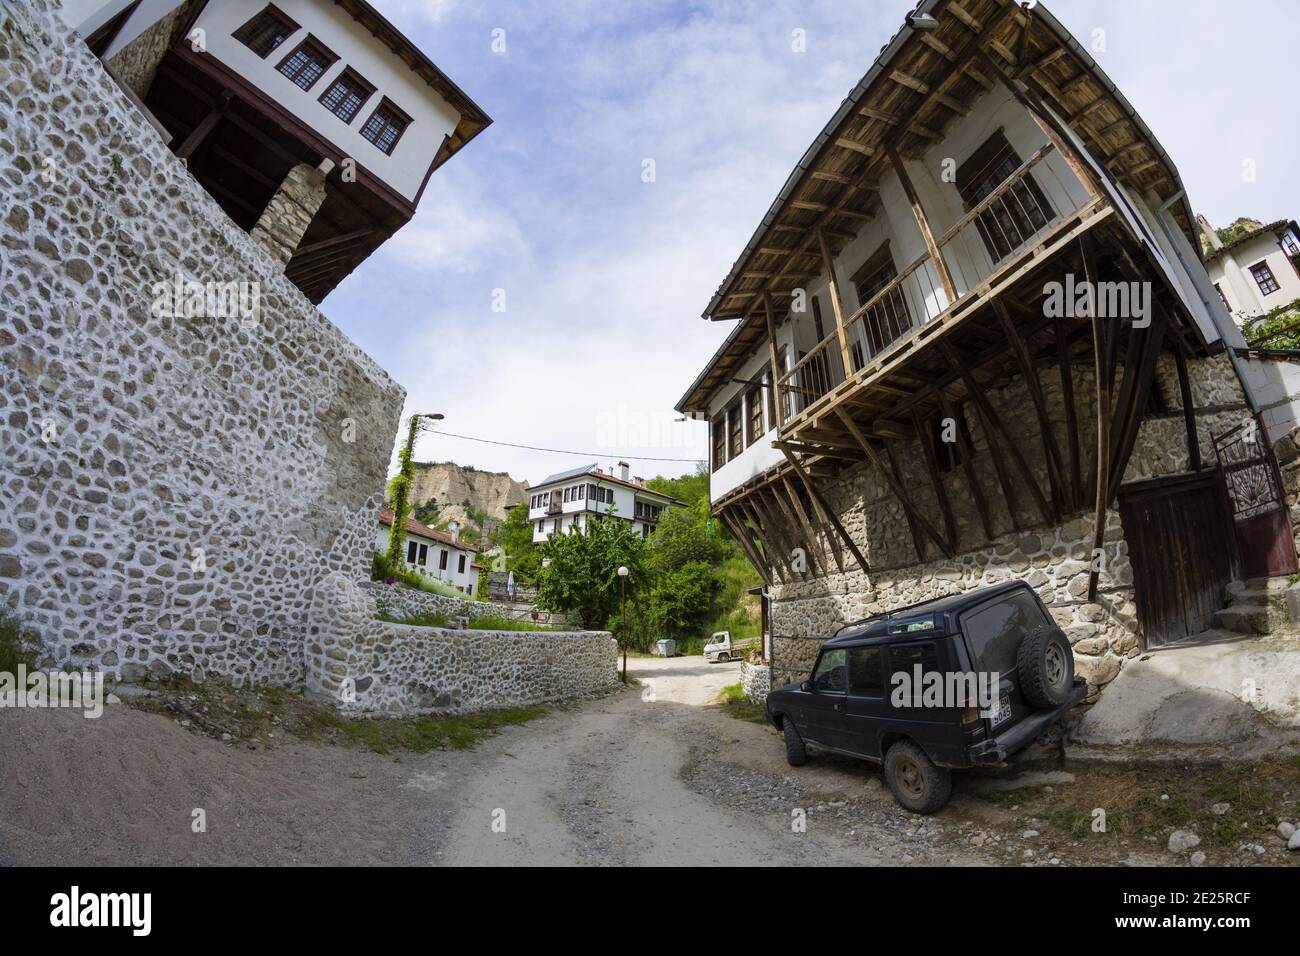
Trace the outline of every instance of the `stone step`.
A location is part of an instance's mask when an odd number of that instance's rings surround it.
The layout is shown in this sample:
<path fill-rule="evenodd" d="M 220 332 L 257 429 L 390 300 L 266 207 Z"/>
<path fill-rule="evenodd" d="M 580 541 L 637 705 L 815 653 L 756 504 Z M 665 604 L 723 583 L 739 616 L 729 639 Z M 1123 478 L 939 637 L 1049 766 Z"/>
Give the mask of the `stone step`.
<path fill-rule="evenodd" d="M 1275 611 L 1270 606 L 1261 604 L 1234 604 L 1215 612 L 1214 621 L 1216 628 L 1236 633 L 1265 635 L 1271 633 Z"/>

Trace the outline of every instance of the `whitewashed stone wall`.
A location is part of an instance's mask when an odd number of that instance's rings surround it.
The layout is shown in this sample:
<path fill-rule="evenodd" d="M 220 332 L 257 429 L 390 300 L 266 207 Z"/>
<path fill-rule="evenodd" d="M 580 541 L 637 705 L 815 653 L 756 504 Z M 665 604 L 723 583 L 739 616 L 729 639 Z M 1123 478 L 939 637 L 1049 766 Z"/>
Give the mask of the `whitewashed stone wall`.
<path fill-rule="evenodd" d="M 401 716 L 415 714 L 458 714 L 499 707 L 528 705 L 597 695 L 618 687 L 616 643 L 608 632 L 584 631 L 540 632 L 452 630 L 379 622 L 374 591 L 357 586 L 346 574 L 332 574 L 316 589 L 311 632 L 307 650 L 307 686 L 310 692 L 332 701 L 346 711 L 375 716 Z"/>
<path fill-rule="evenodd" d="M 200 678 L 214 673 L 242 681 L 300 683 L 312 588 L 330 570 L 368 577 L 374 519 L 403 400 L 402 388 L 318 312 L 190 176 L 81 42 L 68 34 L 48 0 L 0 4 L 0 486 L 0 602 L 16 610 L 48 641 L 51 664 L 99 667 L 118 679 L 177 672 Z M 171 317 L 156 310 L 157 284 L 177 281 L 259 283 L 260 311 L 253 319 L 213 316 Z"/>
<path fill-rule="evenodd" d="M 751 701 L 760 703 L 766 700 L 771 688 L 771 670 L 770 666 L 742 662 L 740 676 L 740 684 L 745 697 Z"/>
<path fill-rule="evenodd" d="M 567 623 L 566 616 L 537 610 L 533 606 L 500 602 L 483 602 L 455 598 L 396 585 L 387 585 L 378 582 L 364 581 L 360 586 L 371 594 L 380 609 L 400 612 L 409 615 L 438 614 L 475 619 L 486 616 L 499 616 L 521 621 L 531 621 L 545 625 L 562 625 Z"/>
<path fill-rule="evenodd" d="M 845 555 L 845 570 L 772 587 L 773 683 L 777 687 L 806 678 L 822 643 L 845 623 L 913 603 L 1020 578 L 1036 590 L 1074 647 L 1077 672 L 1088 680 L 1091 698 L 1118 673 L 1124 661 L 1140 653 L 1140 633 L 1127 548 L 1118 512 L 1108 510 L 1103 563 L 1096 602 L 1086 600 L 1094 527 L 1090 509 L 1057 524 L 1045 524 L 1026 489 L 1016 504 L 1022 531 L 1013 528 L 974 409 L 966 407 L 977 472 L 986 492 L 997 539 L 985 544 L 979 517 L 960 466 L 943 478 L 958 530 L 958 555 L 948 560 L 927 539 L 925 559 L 919 561 L 902 506 L 873 469 L 862 464 L 824 487 L 824 493 L 874 570 L 868 577 Z M 1164 410 L 1144 420 L 1124 481 L 1183 473 L 1190 467 L 1181 399 L 1172 356 L 1158 361 L 1156 380 Z M 1211 437 L 1242 421 L 1248 414 L 1240 388 L 1226 356 L 1189 362 L 1189 374 L 1203 462 L 1213 462 Z M 1044 490 L 1049 487 L 1038 420 L 1023 380 L 1019 378 L 988 395 Z M 1073 376 L 1085 481 L 1095 442 L 1095 390 L 1090 372 L 1076 366 Z M 919 446 L 898 454 L 904 481 L 922 510 L 939 526 L 941 514 Z M 1042 370 L 1040 380 L 1059 447 L 1068 455 L 1064 402 L 1056 368 Z"/>

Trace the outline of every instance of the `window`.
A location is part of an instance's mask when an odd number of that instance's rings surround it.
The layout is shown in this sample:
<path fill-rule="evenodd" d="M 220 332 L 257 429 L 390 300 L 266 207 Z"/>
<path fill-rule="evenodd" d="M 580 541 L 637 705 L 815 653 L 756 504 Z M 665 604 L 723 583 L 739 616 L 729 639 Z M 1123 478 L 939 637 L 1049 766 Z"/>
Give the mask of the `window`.
<path fill-rule="evenodd" d="M 1290 256 L 1295 256 L 1300 255 L 1300 245 L 1293 234 L 1289 230 L 1281 236 L 1281 244 L 1284 251 Z"/>
<path fill-rule="evenodd" d="M 758 441 L 764 432 L 763 405 L 760 387 L 755 387 L 748 392 L 746 399 L 749 415 L 749 431 L 747 443 L 751 445 Z"/>
<path fill-rule="evenodd" d="M 890 648 L 890 678 L 889 683 L 891 688 L 895 686 L 894 682 L 898 674 L 905 674 L 914 694 L 920 693 L 921 688 L 917 687 L 915 682 L 916 672 L 915 668 L 919 666 L 921 675 L 938 671 L 937 655 L 933 642 L 905 645 L 895 645 Z"/>
<path fill-rule="evenodd" d="M 812 314 L 817 344 L 822 342 L 825 338 L 823 320 L 819 295 L 811 295 Z"/>
<path fill-rule="evenodd" d="M 350 68 L 346 68 L 334 81 L 320 99 L 322 104 L 344 122 L 350 124 L 364 103 L 374 93 L 374 87 L 363 79 Z"/>
<path fill-rule="evenodd" d="M 881 697 L 884 693 L 884 685 L 882 669 L 882 658 L 879 647 L 860 647 L 849 649 L 849 693 L 875 697 Z"/>
<path fill-rule="evenodd" d="M 560 519 L 554 519 L 552 529 L 553 533 L 557 533 L 560 531 L 561 521 Z"/>
<path fill-rule="evenodd" d="M 1219 295 L 1223 303 L 1228 310 L 1231 311 L 1231 307 L 1222 289 L 1218 283 L 1214 283 L 1214 288 Z"/>
<path fill-rule="evenodd" d="M 1025 174 L 990 204 L 976 219 L 976 227 L 992 260 L 997 263 L 1018 249 L 1047 224 L 1055 213 L 1031 174 Z M 984 143 L 957 169 L 957 186 L 968 210 L 978 205 L 1019 168 L 1022 162 L 1000 129 Z"/>
<path fill-rule="evenodd" d="M 384 99 L 372 114 L 361 129 L 361 135 L 386 154 L 392 154 L 405 130 L 411 124 L 411 119 L 388 100 Z"/>
<path fill-rule="evenodd" d="M 1249 268 L 1263 296 L 1279 291 L 1279 286 L 1266 262 L 1261 262 Z"/>
<path fill-rule="evenodd" d="M 408 541 L 407 546 L 407 555 L 406 560 L 408 564 L 414 565 L 416 562 L 418 544 L 414 541 Z"/>
<path fill-rule="evenodd" d="M 544 521 L 538 521 L 537 526 L 537 534 L 545 534 Z"/>
<path fill-rule="evenodd" d="M 458 573 L 463 574 L 466 568 L 466 556 L 462 554 L 458 559 Z"/>
<path fill-rule="evenodd" d="M 421 566 L 427 566 L 428 545 L 424 544 L 420 544 L 417 560 L 417 564 Z"/>
<path fill-rule="evenodd" d="M 1015 668 L 1019 645 L 1027 632 L 1048 622 L 1034 597 L 1025 591 L 1016 591 L 987 605 L 974 609 L 962 615 L 961 624 L 976 670 L 980 672 L 1007 674 Z"/>
<path fill-rule="evenodd" d="M 938 471 L 945 474 L 952 471 L 965 460 L 965 449 L 972 447 L 971 438 L 963 409 L 965 405 L 959 405 L 954 410 L 954 419 L 950 421 L 941 411 L 930 420 L 930 439 Z"/>
<path fill-rule="evenodd" d="M 889 288 L 862 316 L 861 323 L 869 349 L 869 357 L 873 357 L 911 328 L 913 323 L 906 299 L 899 285 L 890 286 L 898 274 L 887 242 L 881 245 L 854 274 L 851 281 L 856 291 L 860 309 Z M 859 369 L 863 363 L 861 344 L 855 340 L 852 344 L 853 360 Z"/>
<path fill-rule="evenodd" d="M 729 460 L 735 458 L 740 455 L 744 447 L 742 424 L 742 405 L 738 402 L 727 411 L 727 419 L 729 440 L 728 447 Z"/>
<path fill-rule="evenodd" d="M 711 420 L 710 427 L 712 446 L 712 467 L 715 472 L 726 463 L 726 437 L 725 418 L 722 414 Z"/>
<path fill-rule="evenodd" d="M 825 651 L 820 658 L 812 682 L 815 690 L 843 693 L 846 689 L 846 651 L 841 648 Z"/>
<path fill-rule="evenodd" d="M 279 72 L 304 90 L 309 90 L 338 58 L 310 35 L 278 65 Z"/>
<path fill-rule="evenodd" d="M 448 553 L 445 549 L 439 551 L 439 570 L 446 570 L 448 565 Z"/>
<path fill-rule="evenodd" d="M 268 5 L 264 10 L 248 21 L 233 33 L 233 37 L 246 46 L 264 60 L 289 37 L 299 29 L 299 25 L 273 5 Z"/>

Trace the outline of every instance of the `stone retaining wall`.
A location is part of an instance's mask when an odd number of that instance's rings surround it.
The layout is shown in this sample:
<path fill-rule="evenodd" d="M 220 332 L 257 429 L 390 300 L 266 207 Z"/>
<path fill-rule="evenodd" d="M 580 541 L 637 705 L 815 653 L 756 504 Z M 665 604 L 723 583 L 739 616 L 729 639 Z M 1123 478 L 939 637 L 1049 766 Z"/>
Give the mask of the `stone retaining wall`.
<path fill-rule="evenodd" d="M 608 632 L 517 632 L 429 628 L 378 621 L 374 589 L 359 587 L 344 574 L 331 574 L 316 590 L 312 613 L 313 622 L 306 655 L 308 691 L 335 702 L 342 710 L 365 715 L 458 714 L 499 707 L 528 705 L 597 695 L 618 687 L 616 643 Z"/>
<path fill-rule="evenodd" d="M 752 664 L 748 662 L 742 662 L 740 676 L 740 684 L 745 697 L 751 701 L 758 703 L 765 701 L 771 689 L 771 668 L 766 665 Z"/>
<path fill-rule="evenodd" d="M 386 585 L 380 582 L 364 581 L 359 586 L 371 593 L 381 609 L 398 611 L 410 615 L 438 614 L 475 619 L 486 616 L 497 616 L 549 626 L 562 626 L 568 622 L 564 615 L 537 610 L 533 605 L 460 599 L 397 585 Z"/>
<path fill-rule="evenodd" d="M 48 664 L 103 669 L 111 678 L 136 679 L 148 673 L 300 683 L 312 587 L 329 571 L 368 577 L 375 518 L 404 396 L 399 385 L 325 319 L 193 178 L 47 0 L 0 4 L 0 508 L 0 603 L 25 618 L 49 645 Z M 210 297 L 191 311 L 189 292 L 209 283 L 245 290 L 241 311 Z M 177 281 L 188 294 L 172 301 Z"/>

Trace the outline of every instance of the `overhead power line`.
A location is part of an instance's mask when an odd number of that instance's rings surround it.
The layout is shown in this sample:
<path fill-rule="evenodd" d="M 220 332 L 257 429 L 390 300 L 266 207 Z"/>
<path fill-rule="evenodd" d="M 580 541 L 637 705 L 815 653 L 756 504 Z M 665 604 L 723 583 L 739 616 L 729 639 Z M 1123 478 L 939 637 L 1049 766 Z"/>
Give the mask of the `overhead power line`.
<path fill-rule="evenodd" d="M 602 458 L 608 456 L 623 459 L 657 462 L 686 462 L 697 463 L 707 460 L 702 458 L 658 457 L 639 456 L 619 453 L 612 455 L 608 452 L 590 452 L 556 449 L 480 438 L 456 434 L 437 429 L 425 432 L 426 435 L 438 435 L 476 442 L 527 450 L 576 456 Z"/>

